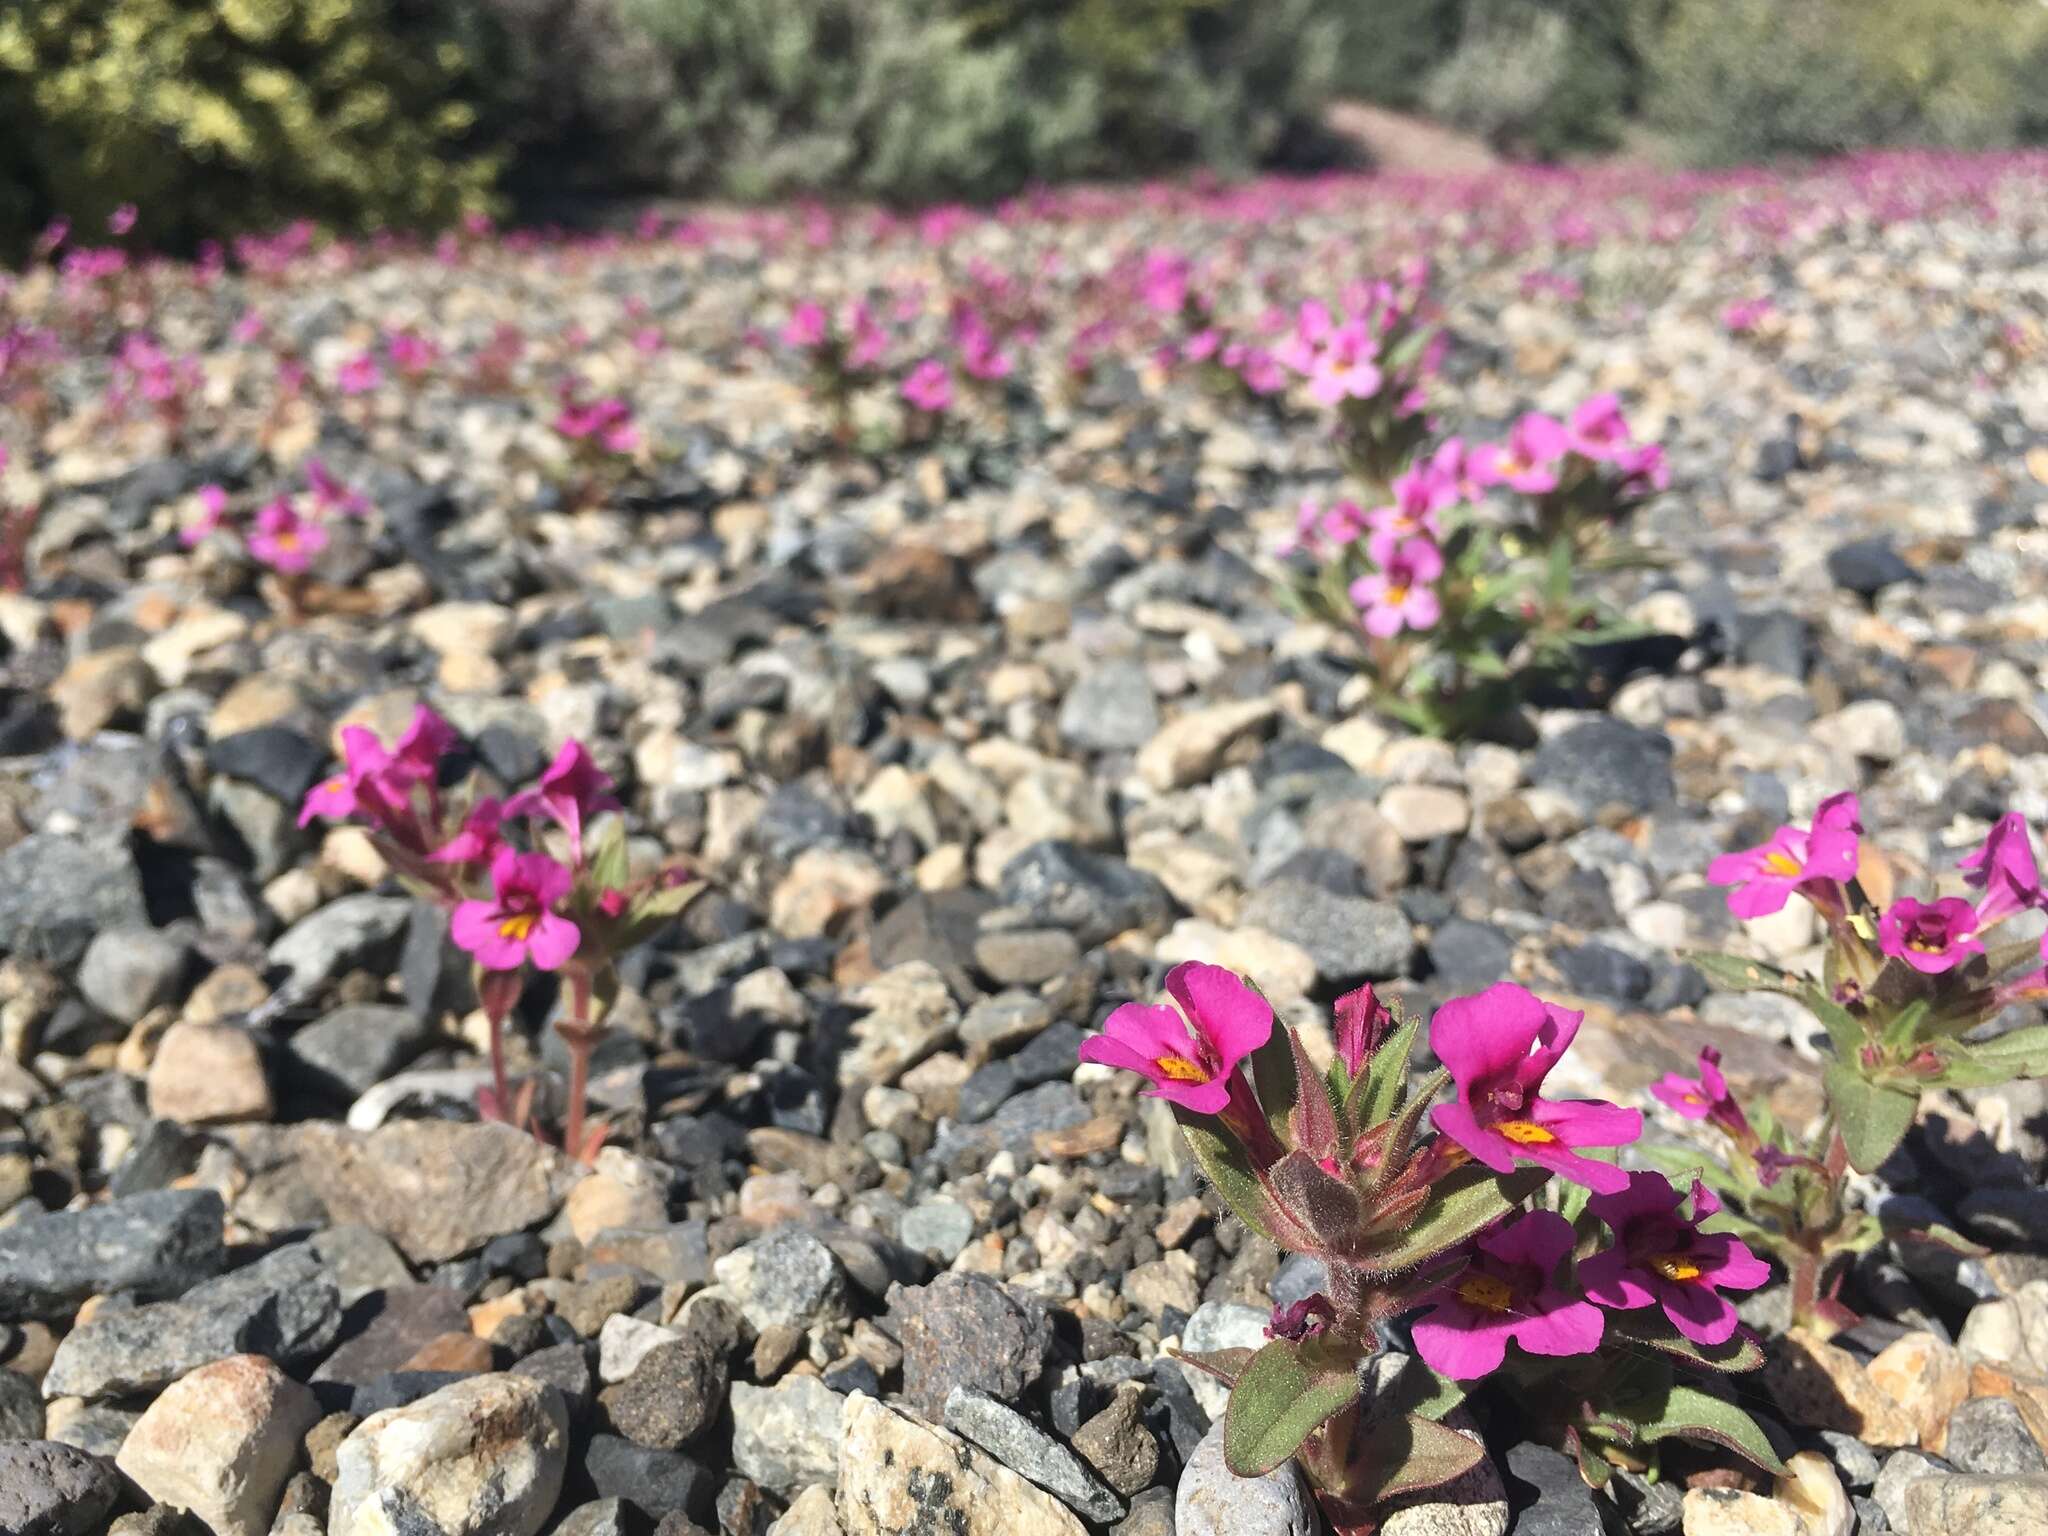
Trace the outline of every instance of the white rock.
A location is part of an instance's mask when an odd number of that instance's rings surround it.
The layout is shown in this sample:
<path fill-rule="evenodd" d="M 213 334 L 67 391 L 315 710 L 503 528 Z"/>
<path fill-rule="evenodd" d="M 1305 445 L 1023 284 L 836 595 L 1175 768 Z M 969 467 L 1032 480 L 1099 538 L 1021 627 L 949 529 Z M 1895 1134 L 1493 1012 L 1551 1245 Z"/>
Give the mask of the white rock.
<path fill-rule="evenodd" d="M 672 1330 L 623 1313 L 615 1313 L 606 1319 L 599 1333 L 599 1377 L 607 1386 L 625 1380 L 653 1349 L 681 1337 Z"/>
<path fill-rule="evenodd" d="M 1908 745 L 1904 720 L 1896 706 L 1884 700 L 1868 699 L 1857 701 L 1815 721 L 1810 728 L 1810 735 L 1817 740 L 1853 754 L 1857 758 L 1886 763 L 1904 756 Z"/>
<path fill-rule="evenodd" d="M 339 1448 L 328 1536 L 387 1536 L 416 1526 L 450 1536 L 537 1536 L 559 1497 L 567 1462 L 568 1424 L 565 1404 L 556 1389 L 532 1378 L 494 1373 L 461 1380 L 407 1406 L 378 1412 L 363 1422 Z"/>
<path fill-rule="evenodd" d="M 792 1501 L 787 1511 L 769 1527 L 767 1536 L 843 1536 L 843 1530 L 838 1521 L 833 1493 L 829 1488 L 813 1485 Z"/>
<path fill-rule="evenodd" d="M 1201 782 L 1213 775 L 1226 751 L 1242 737 L 1269 726 L 1277 714 L 1277 705 L 1269 698 L 1210 705 L 1179 716 L 1161 729 L 1137 754 L 1136 766 L 1143 779 L 1156 790 L 1170 790 Z"/>
<path fill-rule="evenodd" d="M 807 1485 L 833 1485 L 838 1481 L 840 1444 L 844 1426 L 846 1399 L 814 1376 L 788 1376 L 767 1389 L 741 1382 L 731 1384 L 734 1465 L 752 1481 L 782 1494 Z"/>
<path fill-rule="evenodd" d="M 1181 1347 L 1189 1353 L 1208 1353 L 1235 1347 L 1260 1348 L 1267 1342 L 1265 1330 L 1271 1321 L 1271 1311 L 1239 1303 L 1206 1301 L 1194 1309 L 1183 1329 Z M 1230 1391 L 1224 1383 L 1206 1372 L 1185 1364 L 1181 1368 L 1198 1402 L 1213 1421 L 1221 1422 Z"/>
<path fill-rule="evenodd" d="M 197 1368 L 164 1390 L 134 1424 L 115 1458 L 117 1467 L 154 1501 L 188 1509 L 217 1536 L 266 1536 L 287 1483 L 298 1462 L 303 1437 L 323 1415 L 313 1393 L 260 1355 L 237 1355 Z"/>
<path fill-rule="evenodd" d="M 1224 1460 L 1221 1421 L 1212 1426 L 1188 1461 L 1176 1489 L 1175 1536 L 1314 1536 L 1318 1523 L 1300 1474 L 1291 1460 L 1260 1479 L 1244 1479 L 1231 1472 Z"/>
<path fill-rule="evenodd" d="M 1408 843 L 1419 844 L 1462 833 L 1469 826 L 1471 814 L 1470 805 L 1463 791 L 1434 784 L 1397 784 L 1382 794 L 1378 807 L 1380 813 Z"/>
<path fill-rule="evenodd" d="M 949 1431 L 931 1425 L 911 1413 L 856 1392 L 847 1400 L 836 1513 L 844 1536 L 899 1536 L 912 1531 L 944 1531 L 950 1536 L 1086 1536 L 1081 1520 L 1060 1502 Z M 1232 1526 L 1233 1536 L 1251 1536 L 1251 1532 Z M 1291 1536 L 1310 1536 L 1306 1524 Z"/>

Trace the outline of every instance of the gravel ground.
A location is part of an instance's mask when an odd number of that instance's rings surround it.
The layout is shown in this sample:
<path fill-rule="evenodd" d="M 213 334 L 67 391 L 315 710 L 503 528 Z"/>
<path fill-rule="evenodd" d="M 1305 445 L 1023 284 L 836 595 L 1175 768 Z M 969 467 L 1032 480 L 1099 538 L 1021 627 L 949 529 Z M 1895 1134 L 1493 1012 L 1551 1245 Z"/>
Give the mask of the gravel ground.
<path fill-rule="evenodd" d="M 1559 1089 L 1629 1102 L 1714 1042 L 1737 1089 L 1810 1115 L 1817 1024 L 1785 1000 L 1712 996 L 1678 951 L 1729 946 L 1797 965 L 1819 938 L 1803 907 L 1739 928 L 1703 867 L 1850 786 L 1902 874 L 1947 867 L 2007 807 L 2048 822 L 2048 161 L 1897 158 L 1782 175 L 1520 174 L 1051 196 L 992 217 L 732 216 L 576 241 L 473 232 L 431 251 L 255 244 L 229 272 L 78 254 L 0 286 L 0 506 L 38 507 L 25 590 L 0 597 L 0 1530 L 255 1533 L 1146 1533 L 1254 1532 L 1315 1530 L 1299 1486 L 1273 1479 L 1205 1514 L 1217 1398 L 1161 1352 L 1241 1343 L 1314 1282 L 1205 1194 L 1158 1105 L 1074 1052 L 1103 1014 L 1193 957 L 1245 970 L 1314 1038 L 1337 992 L 1369 979 L 1413 1012 L 1508 976 L 1588 1013 Z M 1337 487 L 1325 422 L 1305 404 L 1219 393 L 1165 355 L 1189 325 L 1143 297 L 1182 252 L 1219 315 L 1238 319 L 1426 258 L 1449 341 L 1434 408 L 1471 437 L 1611 389 L 1675 473 L 1639 528 L 1670 557 L 1607 593 L 1655 634 L 1616 652 L 1601 696 L 1543 702 L 1474 743 L 1420 740 L 1363 713 L 1346 638 L 1285 616 L 1265 574 L 1301 498 Z M 1526 1532 L 2020 1532 L 2048 1519 L 2048 1093 L 2029 1083 L 1943 1100 L 1861 1198 L 1928 1209 L 1990 1248 L 1982 1259 L 1880 1248 L 1850 1281 L 1867 1321 L 1822 1362 L 1845 1395 L 1916 1350 L 1917 1385 L 1825 1431 L 1778 1387 L 1742 1386 L 1807 1449 L 1811 1488 L 1746 1502 L 1727 1459 L 1695 1455 L 1596 1503 L 1555 1453 L 1485 1425 L 1502 1477 L 1461 1504 L 1420 1502 L 1385 1527 L 1408 1536 Z M 592 1170 L 475 1113 L 484 1030 L 462 956 L 353 829 L 294 820 L 349 723 L 394 736 L 421 700 L 442 711 L 492 784 L 524 783 L 572 735 L 619 781 L 637 856 L 687 858 L 711 883 L 673 932 L 631 956 L 592 1088 L 613 1132 Z M 883 318 L 889 354 L 839 443 L 779 331 L 798 302 L 860 296 Z M 309 454 L 371 510 L 332 518 L 309 572 L 279 576 L 229 536 L 183 541 L 213 483 L 237 517 L 302 484 Z M 903 431 L 897 379 L 958 341 L 962 311 L 995 324 L 1011 371 Z M 562 388 L 631 407 L 629 452 L 579 452 L 556 428 Z M 514 1027 L 513 1065 L 555 1097 L 565 1058 L 537 992 Z"/>

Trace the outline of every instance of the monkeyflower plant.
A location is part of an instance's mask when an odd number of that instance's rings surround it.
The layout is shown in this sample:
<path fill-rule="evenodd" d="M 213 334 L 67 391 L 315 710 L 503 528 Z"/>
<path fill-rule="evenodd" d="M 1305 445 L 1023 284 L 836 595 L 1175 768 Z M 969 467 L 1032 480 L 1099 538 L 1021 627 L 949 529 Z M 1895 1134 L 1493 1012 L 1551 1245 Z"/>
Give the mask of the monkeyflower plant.
<path fill-rule="evenodd" d="M 1849 1204 L 1849 1173 L 1874 1171 L 1898 1148 L 1929 1089 L 1982 1087 L 2048 1074 L 2048 1025 L 1991 1031 L 2008 1006 L 2048 998 L 2048 937 L 2003 937 L 2001 926 L 2048 909 L 2028 827 L 2016 812 L 2000 816 L 1980 845 L 1960 858 L 1956 873 L 1917 895 L 1891 894 L 1891 863 L 1865 842 L 1858 797 L 1847 791 L 1822 800 L 1809 824 L 1782 826 L 1761 845 L 1720 856 L 1708 867 L 1709 881 L 1730 887 L 1728 909 L 1743 920 L 1767 916 L 1796 900 L 1811 905 L 1827 930 L 1820 974 L 1800 975 L 1736 955 L 1706 954 L 1689 957 L 1710 982 L 1730 990 L 1782 992 L 1801 1001 L 1824 1025 L 1832 1051 L 1821 1073 L 1824 1112 L 1808 1131 L 1782 1125 L 1760 1104 L 1743 1105 L 1731 1092 L 1714 1048 L 1702 1049 L 1695 1075 L 1669 1074 L 1651 1093 L 1674 1114 L 1710 1129 L 1725 1155 L 1697 1170 L 1730 1204 L 1716 1223 L 1779 1258 L 1791 1277 L 1795 1320 L 1825 1334 L 1856 1320 L 1838 1294 L 1849 1260 L 1887 1237 L 1874 1216 Z M 1897 1236 L 1972 1251 L 1958 1236 L 1940 1228 Z M 1693 1153 L 1668 1147 L 1646 1151 L 1666 1166 L 1694 1166 Z"/>
<path fill-rule="evenodd" d="M 567 741 L 534 785 L 500 800 L 472 775 L 451 794 L 444 787 L 461 758 L 455 730 L 423 705 L 400 737 L 388 747 L 364 726 L 345 727 L 341 769 L 307 794 L 298 820 L 349 821 L 364 827 L 381 856 L 410 890 L 448 913 L 450 938 L 472 958 L 475 990 L 488 1024 L 492 1085 L 478 1096 L 481 1114 L 540 1133 L 531 1081 L 515 1092 L 507 1077 L 503 1031 L 531 976 L 558 976 L 567 1006 L 553 1024 L 568 1049 L 570 1068 L 563 1146 L 582 1161 L 594 1159 L 607 1127 L 586 1124 L 587 1069 L 619 989 L 616 961 L 676 917 L 702 887 L 678 865 L 636 878 L 629 868 L 623 817 L 597 818 L 621 810 L 609 780 L 579 741 Z"/>
<path fill-rule="evenodd" d="M 1762 1363 L 1726 1295 L 1759 1286 L 1770 1272 L 1738 1238 L 1701 1228 L 1719 1209 L 1704 1185 L 1678 1191 L 1660 1173 L 1626 1171 L 1610 1159 L 1640 1135 L 1641 1113 L 1602 1102 L 1550 1098 L 1544 1081 L 1575 1039 L 1582 1017 L 1507 982 L 1443 1004 L 1429 1024 L 1428 1043 L 1442 1067 L 1411 1088 L 1409 1062 L 1421 1023 L 1400 1020 L 1366 987 L 1337 1001 L 1334 1058 L 1325 1072 L 1252 986 L 1227 969 L 1191 961 L 1167 973 L 1168 1004 L 1125 1003 L 1080 1050 L 1081 1060 L 1136 1072 L 1170 1106 L 1193 1156 L 1234 1216 L 1281 1247 L 1322 1261 L 1324 1288 L 1274 1312 L 1265 1346 L 1180 1356 L 1231 1385 L 1224 1435 L 1226 1463 L 1240 1476 L 1258 1476 L 1296 1458 L 1339 1536 L 1366 1536 L 1387 1499 L 1450 1481 L 1477 1463 L 1483 1448 L 1443 1422 L 1481 1384 L 1509 1392 L 1598 1485 L 1616 1463 L 1641 1466 L 1658 1441 L 1677 1434 L 1717 1441 L 1777 1470 L 1774 1449 L 1746 1413 L 1677 1377 L 1676 1370 L 1735 1371 Z M 1382 1348 L 1382 1327 L 1412 1317 L 1413 1359 Z"/>
<path fill-rule="evenodd" d="M 1362 651 L 1378 708 L 1431 735 L 1462 735 L 1512 707 L 1532 686 L 1579 681 L 1588 647 L 1625 638 L 1636 632 L 1580 589 L 1583 572 L 1644 562 L 1642 553 L 1619 545 L 1615 535 L 1642 502 L 1669 484 L 1661 447 L 1635 441 L 1614 395 L 1588 399 L 1566 420 L 1531 412 L 1517 419 L 1504 442 L 1471 444 L 1450 437 L 1394 475 L 1381 497 L 1301 505 L 1282 592 L 1293 609 L 1351 633 Z"/>

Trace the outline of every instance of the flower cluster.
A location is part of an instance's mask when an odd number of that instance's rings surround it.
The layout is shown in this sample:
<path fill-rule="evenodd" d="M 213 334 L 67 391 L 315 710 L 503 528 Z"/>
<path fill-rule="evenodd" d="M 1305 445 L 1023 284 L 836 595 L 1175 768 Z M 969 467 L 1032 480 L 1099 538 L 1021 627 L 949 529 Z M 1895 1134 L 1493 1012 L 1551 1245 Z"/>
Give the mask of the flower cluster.
<path fill-rule="evenodd" d="M 501 799 L 474 778 L 452 795 L 445 784 L 461 756 L 457 733 L 433 711 L 421 705 L 405 731 L 389 747 L 364 726 L 343 729 L 341 768 L 306 794 L 298 819 L 303 827 L 316 820 L 351 821 L 364 827 L 389 866 L 416 892 L 448 912 L 450 938 L 472 956 L 489 1027 L 493 1087 L 479 1097 L 485 1116 L 531 1125 L 531 1088 L 515 1099 L 504 1062 L 503 1029 L 519 998 L 525 970 L 561 975 L 570 1005 L 555 1026 L 570 1048 L 571 1076 L 565 1145 L 578 1156 L 593 1156 L 604 1132 L 584 1128 L 584 1092 L 589 1056 L 602 1032 L 602 1002 L 616 993 L 615 961 L 679 912 L 698 889 L 678 866 L 639 879 L 629 874 L 622 819 L 614 818 L 593 836 L 596 819 L 621 809 L 612 784 L 579 741 L 567 741 L 534 785 Z"/>
<path fill-rule="evenodd" d="M 1678 1189 L 1661 1172 L 1624 1169 L 1612 1158 L 1641 1135 L 1642 1114 L 1610 1103 L 1548 1097 L 1544 1084 L 1574 1041 L 1583 1017 L 1508 982 L 1442 1004 L 1426 1037 L 1443 1069 L 1410 1094 L 1406 1069 L 1419 1024 L 1398 1020 L 1368 986 L 1336 1003 L 1334 1061 L 1318 1072 L 1293 1031 L 1278 1031 L 1268 1002 L 1230 970 L 1191 961 L 1167 972 L 1168 1004 L 1124 1003 L 1080 1049 L 1081 1060 L 1138 1073 L 1172 1109 L 1198 1162 L 1246 1226 L 1325 1265 L 1325 1288 L 1274 1312 L 1264 1349 L 1183 1357 L 1233 1384 L 1224 1448 L 1232 1469 L 1253 1476 L 1296 1454 L 1339 1530 L 1364 1523 L 1387 1474 L 1353 1439 L 1359 1424 L 1375 1419 L 1358 1373 L 1385 1323 L 1408 1315 L 1415 1352 L 1435 1383 L 1411 1404 L 1403 1486 L 1424 1486 L 1470 1465 L 1435 1422 L 1483 1377 L 1525 1394 L 1527 1410 L 1554 1422 L 1594 1478 L 1604 1450 L 1686 1433 L 1737 1445 L 1768 1466 L 1776 1459 L 1754 1424 L 1734 1409 L 1645 1415 L 1625 1400 L 1642 1389 L 1645 1356 L 1700 1370 L 1748 1369 L 1761 1361 L 1729 1297 L 1766 1283 L 1770 1268 L 1716 1221 L 1722 1206 L 1704 1183 Z"/>
<path fill-rule="evenodd" d="M 319 458 L 308 458 L 303 465 L 304 493 L 283 492 L 259 504 L 242 519 L 233 515 L 228 491 L 216 484 L 203 485 L 194 495 L 197 511 L 180 530 L 180 540 L 189 548 L 221 536 L 238 542 L 256 562 L 286 578 L 302 577 L 331 542 L 330 524 L 339 517 L 364 518 L 373 511 L 367 498 L 334 478 Z"/>
<path fill-rule="evenodd" d="M 1861 878 L 1866 859 L 1883 856 L 1865 848 L 1859 799 L 1848 791 L 1821 800 L 1808 824 L 1780 826 L 1764 843 L 1714 859 L 1707 878 L 1729 888 L 1728 907 L 1740 919 L 1771 915 L 1796 898 L 1810 904 L 1828 931 L 1821 977 L 1805 978 L 1729 954 L 1692 957 L 1709 980 L 1734 990 L 1776 990 L 1799 998 L 1824 1023 L 1834 1053 L 1821 1078 L 1827 1113 L 1811 1133 L 1782 1126 L 1759 1105 L 1743 1106 L 1731 1093 L 1716 1050 L 1702 1049 L 1695 1076 L 1670 1073 L 1651 1093 L 1675 1114 L 1716 1131 L 1724 1157 L 1703 1172 L 1738 1208 L 1746 1230 L 1784 1262 L 1792 1278 L 1795 1314 L 1816 1327 L 1840 1326 L 1853 1316 L 1839 1298 L 1844 1262 L 1884 1238 L 1874 1216 L 1851 1209 L 1847 1170 L 1872 1171 L 1887 1159 L 1913 1122 L 1922 1092 L 1935 1087 L 1978 1087 L 2048 1073 L 2048 1026 L 2026 1026 L 1983 1040 L 1982 1030 L 2013 1004 L 2048 997 L 2048 936 L 2000 941 L 2000 925 L 2048 910 L 2029 829 L 2017 812 L 1998 817 L 1979 845 L 1960 856 L 1952 886 L 1873 903 Z"/>

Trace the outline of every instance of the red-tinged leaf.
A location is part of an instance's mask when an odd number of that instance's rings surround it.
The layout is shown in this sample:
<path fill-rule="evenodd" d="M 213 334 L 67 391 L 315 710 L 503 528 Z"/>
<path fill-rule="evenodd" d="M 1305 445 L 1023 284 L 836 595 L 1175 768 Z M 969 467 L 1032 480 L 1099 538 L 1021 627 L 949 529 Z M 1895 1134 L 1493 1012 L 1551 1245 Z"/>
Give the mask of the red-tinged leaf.
<path fill-rule="evenodd" d="M 1361 1260 L 1363 1267 L 1377 1273 L 1396 1273 L 1417 1267 L 1444 1254 L 1480 1232 L 1521 1203 L 1550 1176 L 1540 1168 L 1522 1168 L 1500 1176 L 1479 1165 L 1467 1165 L 1430 1186 L 1430 1199 L 1414 1223 L 1392 1240 L 1379 1243 Z"/>
<path fill-rule="evenodd" d="M 1741 1408 L 1693 1388 L 1673 1384 L 1659 1402 L 1633 1418 L 1639 1438 L 1650 1441 L 1677 1436 L 1711 1442 L 1737 1452 L 1766 1470 L 1784 1476 L 1788 1470 L 1760 1426 Z"/>
<path fill-rule="evenodd" d="M 1360 1192 L 1347 1182 L 1330 1174 L 1305 1151 L 1296 1150 L 1287 1154 L 1267 1172 L 1267 1182 L 1275 1202 L 1311 1238 L 1314 1253 L 1327 1257 L 1341 1257 L 1355 1253 L 1365 1241 L 1365 1205 Z"/>
<path fill-rule="evenodd" d="M 1232 1347 L 1214 1351 L 1196 1352 L 1173 1349 L 1168 1351 L 1172 1358 L 1220 1380 L 1227 1386 L 1234 1386 L 1256 1352 L 1248 1347 Z"/>
<path fill-rule="evenodd" d="M 1246 1365 L 1233 1388 L 1225 1418 L 1224 1443 L 1225 1463 L 1240 1477 L 1260 1477 L 1287 1461 L 1324 1422 L 1356 1401 L 1363 1390 L 1354 1361 L 1347 1356 L 1325 1355 L 1312 1341 L 1302 1344 L 1275 1338 L 1258 1351 Z"/>
<path fill-rule="evenodd" d="M 1291 1116 L 1294 1144 L 1313 1158 L 1335 1158 L 1340 1154 L 1337 1119 L 1325 1079 L 1316 1071 L 1294 1030 L 1282 1030 L 1290 1046 L 1295 1074 L 1295 1100 Z"/>
<path fill-rule="evenodd" d="M 1442 1486 L 1465 1474 L 1485 1457 L 1482 1444 L 1432 1420 L 1410 1413 L 1401 1413 L 1376 1422 L 1355 1438 L 1342 1495 L 1346 1503 L 1367 1508 L 1396 1497 Z"/>
<path fill-rule="evenodd" d="M 1233 1138 L 1218 1132 L 1214 1119 L 1174 1106 L 1173 1112 L 1191 1154 L 1226 1206 L 1247 1228 L 1271 1241 L 1278 1241 L 1277 1213 L 1244 1148 Z"/>

